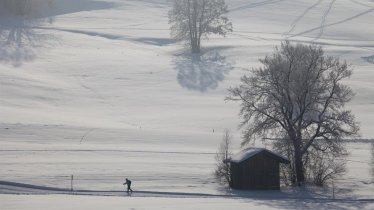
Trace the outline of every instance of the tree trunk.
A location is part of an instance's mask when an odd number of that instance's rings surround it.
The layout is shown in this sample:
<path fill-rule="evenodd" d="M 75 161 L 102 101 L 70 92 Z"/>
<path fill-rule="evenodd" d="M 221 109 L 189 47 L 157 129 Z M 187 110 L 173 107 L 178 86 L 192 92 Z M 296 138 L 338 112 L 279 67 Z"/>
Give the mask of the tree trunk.
<path fill-rule="evenodd" d="M 200 47 L 198 45 L 197 39 L 195 38 L 191 41 L 191 45 L 192 53 L 200 53 Z"/>
<path fill-rule="evenodd" d="M 295 149 L 295 164 L 296 180 L 299 185 L 303 183 L 304 183 L 305 179 L 304 174 L 304 166 L 303 164 L 301 151 L 299 143 L 296 143 L 294 147 Z"/>
<path fill-rule="evenodd" d="M 192 10 L 193 10 L 192 15 L 192 25 L 190 29 L 192 35 L 191 38 L 191 45 L 192 53 L 200 53 L 200 47 L 198 43 L 199 42 L 198 31 L 197 13 L 198 11 L 198 4 L 197 0 L 195 0 L 193 1 Z"/>

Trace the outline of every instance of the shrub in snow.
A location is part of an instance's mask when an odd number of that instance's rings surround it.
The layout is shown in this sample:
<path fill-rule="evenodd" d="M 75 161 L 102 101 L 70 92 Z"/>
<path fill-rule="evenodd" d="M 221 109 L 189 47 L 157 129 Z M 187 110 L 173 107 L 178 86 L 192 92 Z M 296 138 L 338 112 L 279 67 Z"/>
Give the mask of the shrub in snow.
<path fill-rule="evenodd" d="M 315 147 L 310 148 L 303 157 L 304 168 L 306 181 L 310 183 L 314 184 L 318 186 L 323 186 L 328 184 L 333 180 L 338 178 L 346 172 L 346 159 L 345 159 L 348 154 L 342 144 L 335 146 L 333 150 L 327 146 L 326 147 L 327 142 L 323 140 L 318 140 L 318 149 Z M 295 164 L 291 164 L 289 165 L 281 165 L 281 177 L 284 183 L 289 184 L 295 183 L 297 179 L 295 169 Z M 278 141 L 273 144 L 275 150 L 287 157 L 294 162 L 294 152 L 292 146 L 289 142 L 282 141 Z"/>
<path fill-rule="evenodd" d="M 229 130 L 227 129 L 226 129 L 221 142 L 220 145 L 219 149 L 216 154 L 215 158 L 216 162 L 216 168 L 214 174 L 216 179 L 220 182 L 228 184 L 230 183 L 230 164 L 229 160 L 232 155 L 231 148 L 231 141 L 232 137 Z"/>

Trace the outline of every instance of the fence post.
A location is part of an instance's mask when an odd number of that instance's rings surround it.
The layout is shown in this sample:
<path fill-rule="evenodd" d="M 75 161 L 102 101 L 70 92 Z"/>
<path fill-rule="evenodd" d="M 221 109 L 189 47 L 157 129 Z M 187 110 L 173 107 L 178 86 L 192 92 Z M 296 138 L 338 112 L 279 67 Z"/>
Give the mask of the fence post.
<path fill-rule="evenodd" d="M 333 189 L 332 190 L 333 196 L 333 200 L 335 200 L 335 191 L 334 180 L 332 180 L 332 185 Z"/>
<path fill-rule="evenodd" d="M 71 175 L 71 192 L 73 192 L 73 179 L 74 179 L 73 175 Z"/>

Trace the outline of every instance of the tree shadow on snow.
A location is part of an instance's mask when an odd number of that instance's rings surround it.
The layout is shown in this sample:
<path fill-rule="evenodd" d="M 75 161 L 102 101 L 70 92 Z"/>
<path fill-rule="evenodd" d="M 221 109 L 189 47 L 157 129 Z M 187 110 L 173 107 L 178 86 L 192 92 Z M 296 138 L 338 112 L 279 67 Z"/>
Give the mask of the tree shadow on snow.
<path fill-rule="evenodd" d="M 51 9 L 46 12 L 41 13 L 41 15 L 48 16 L 55 16 L 72 13 L 87 11 L 101 10 L 110 9 L 118 6 L 118 4 L 111 2 L 102 1 L 88 0 L 53 0 L 51 4 Z"/>
<path fill-rule="evenodd" d="M 374 64 L 374 55 L 370 56 L 364 57 L 361 58 L 367 62 Z"/>
<path fill-rule="evenodd" d="M 371 205 L 373 201 L 364 201 L 344 199 L 335 199 L 337 200 L 328 199 L 314 198 L 316 199 L 310 198 L 312 199 L 280 199 L 276 200 L 272 199 L 267 200 L 263 199 L 257 200 L 260 205 L 264 205 L 272 207 L 278 209 L 292 209 L 296 210 L 303 209 L 307 210 L 324 209 L 367 209 L 369 205 Z"/>
<path fill-rule="evenodd" d="M 131 40 L 142 43 L 151 45 L 160 46 L 164 46 L 172 44 L 176 42 L 174 39 L 166 38 L 162 38 L 146 37 L 143 37 L 139 38 L 135 38 L 131 39 Z"/>
<path fill-rule="evenodd" d="M 211 52 L 207 52 L 199 54 L 191 54 L 193 53 L 184 54 L 174 58 L 173 62 L 174 66 L 178 73 L 177 75 L 177 79 L 179 83 L 183 88 L 194 91 L 207 92 L 205 91 L 216 89 L 220 83 L 224 80 L 226 76 L 233 68 L 231 63 L 227 62 L 226 57 L 221 55 L 217 52 L 209 51 Z"/>
<path fill-rule="evenodd" d="M 54 0 L 40 0 L 38 6 L 31 9 L 25 14 L 20 15 L 20 12 L 13 12 L 5 7 L 1 1 L 0 4 L 0 63 L 10 63 L 16 67 L 22 66 L 23 63 L 32 61 L 37 57 L 39 53 L 48 49 L 57 44 L 57 37 L 51 33 L 39 27 L 42 26 L 52 24 L 55 20 L 55 16 L 70 13 L 112 8 L 116 5 L 108 2 L 84 0 L 66 0 L 62 1 Z M 48 4 L 45 2 L 51 2 Z"/>
<path fill-rule="evenodd" d="M 355 197 L 352 189 L 336 189 L 335 194 L 335 199 L 333 199 L 331 188 L 310 187 L 310 188 L 305 187 L 301 188 L 296 187 L 279 190 L 253 190 L 249 191 L 243 190 L 235 190 L 222 187 L 223 188 L 217 189 L 227 195 L 240 198 L 243 202 L 247 202 L 246 199 L 250 199 L 247 201 L 252 203 L 254 198 L 258 204 L 272 207 L 278 209 L 328 209 L 356 209 L 364 208 L 371 204 L 373 200 L 359 200 Z"/>
<path fill-rule="evenodd" d="M 51 22 L 54 20 L 52 18 L 44 19 L 34 19 L 30 20 L 25 18 L 17 17 L 19 18 L 14 18 L 0 21 L 0 62 L 5 63 L 10 63 L 14 66 L 17 67 L 21 66 L 24 62 L 29 62 L 35 59 L 38 55 L 39 51 L 47 48 L 52 45 L 58 39 L 53 35 L 45 32 L 41 30 L 33 29 L 46 21 Z"/>

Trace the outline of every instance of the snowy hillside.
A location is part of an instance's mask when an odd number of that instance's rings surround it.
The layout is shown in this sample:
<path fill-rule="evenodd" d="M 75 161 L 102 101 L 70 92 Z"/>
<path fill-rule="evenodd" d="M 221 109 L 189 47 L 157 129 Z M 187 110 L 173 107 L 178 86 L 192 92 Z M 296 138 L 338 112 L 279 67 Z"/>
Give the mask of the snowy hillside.
<path fill-rule="evenodd" d="M 234 132 L 235 149 L 239 150 L 240 138 L 238 104 L 224 102 L 228 87 L 237 85 L 241 76 L 249 69 L 260 65 L 258 59 L 271 52 L 283 40 L 321 44 L 329 55 L 338 56 L 352 64 L 355 70 L 353 75 L 347 82 L 357 94 L 349 105 L 360 123 L 362 138 L 374 138 L 374 0 L 227 0 L 234 31 L 224 38 L 214 37 L 203 42 L 203 52 L 201 56 L 192 56 L 183 44 L 171 39 L 167 15 L 170 5 L 167 0 L 55 0 L 51 9 L 39 11 L 28 19 L 0 16 L 0 180 L 66 188 L 70 187 L 70 174 L 76 175 L 76 189 L 121 190 L 124 177 L 132 177 L 135 190 L 223 194 L 227 193 L 212 177 L 215 154 L 224 129 L 229 128 Z M 350 152 L 347 175 L 341 180 L 341 198 L 373 199 L 374 185 L 371 170 L 370 143 L 347 143 Z M 264 209 L 281 208 L 292 209 L 307 208 L 310 203 L 300 206 L 289 203 L 267 206 L 265 202 L 259 202 Z M 0 195 L 0 203 L 5 203 L 10 210 L 19 197 Z M 336 208 L 355 208 L 355 204 L 336 204 Z M 142 201 L 132 201 L 134 207 L 149 208 L 140 205 Z M 369 202 L 359 206 L 368 209 L 374 205 Z M 226 206 L 232 205 L 233 200 L 221 201 Z M 72 202 L 76 203 L 83 198 L 78 197 Z M 213 204 L 206 208 L 216 209 Z M 157 206 L 159 201 L 151 200 Z M 164 197 L 167 203 L 173 202 Z"/>

